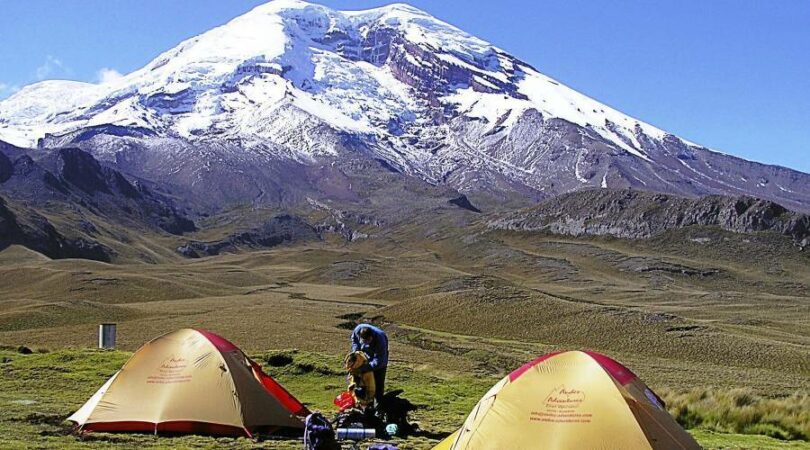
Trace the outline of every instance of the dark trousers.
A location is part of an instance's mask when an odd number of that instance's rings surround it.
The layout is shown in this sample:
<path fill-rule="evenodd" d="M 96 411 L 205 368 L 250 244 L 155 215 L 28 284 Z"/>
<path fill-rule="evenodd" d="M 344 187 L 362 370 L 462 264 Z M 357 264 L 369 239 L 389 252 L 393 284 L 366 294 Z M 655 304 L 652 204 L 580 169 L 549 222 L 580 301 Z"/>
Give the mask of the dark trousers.
<path fill-rule="evenodd" d="M 383 367 L 373 371 L 375 382 L 375 399 L 378 407 L 384 395 L 385 387 L 385 382 L 387 367 Z"/>

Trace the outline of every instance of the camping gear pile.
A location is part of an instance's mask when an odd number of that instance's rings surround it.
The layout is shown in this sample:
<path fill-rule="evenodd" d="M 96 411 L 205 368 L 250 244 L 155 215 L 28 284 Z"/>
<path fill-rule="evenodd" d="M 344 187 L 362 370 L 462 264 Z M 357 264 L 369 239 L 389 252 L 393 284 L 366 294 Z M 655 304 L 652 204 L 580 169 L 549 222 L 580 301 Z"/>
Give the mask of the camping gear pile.
<path fill-rule="evenodd" d="M 403 436 L 400 430 L 400 424 L 404 423 L 410 430 L 415 431 L 416 427 L 408 423 L 407 412 L 416 408 L 408 401 L 399 397 L 400 391 L 389 392 L 384 398 L 389 400 L 388 404 L 393 405 L 391 412 L 385 412 L 385 406 L 375 409 L 362 407 L 354 402 L 350 392 L 346 391 L 335 399 L 335 405 L 344 405 L 333 421 L 329 421 L 321 412 L 315 412 L 309 415 L 305 421 L 304 442 L 304 450 L 336 450 L 340 448 L 339 442 L 349 441 L 355 450 L 359 442 L 371 439 L 385 437 Z M 396 450 L 396 446 L 392 444 L 379 443 L 371 446 L 370 449 L 376 448 L 382 450 Z M 385 423 L 389 418 L 396 423 Z M 352 400 L 347 403 L 346 399 Z"/>
<path fill-rule="evenodd" d="M 359 441 L 376 438 L 382 438 L 405 437 L 418 431 L 418 426 L 410 422 L 409 413 L 415 410 L 416 406 L 406 399 L 401 397 L 403 390 L 397 390 L 385 393 L 381 402 L 374 407 L 357 402 L 352 391 L 348 390 L 335 397 L 334 404 L 340 409 L 332 423 L 335 428 L 334 433 L 338 441 Z M 393 444 L 375 444 L 383 448 L 393 448 Z"/>
<path fill-rule="evenodd" d="M 233 344 L 220 336 L 207 331 L 184 329 L 157 338 L 142 347 L 70 418 L 80 431 L 179 433 L 253 437 L 258 433 L 291 432 L 299 436 L 303 433 L 305 450 L 340 450 L 340 441 L 352 442 L 357 449 L 357 442 L 374 437 L 405 437 L 419 430 L 407 417 L 416 406 L 400 396 L 401 390 L 387 392 L 377 404 L 361 390 L 369 387 L 351 373 L 358 365 L 354 359 L 346 366 L 351 386 L 334 400 L 339 412 L 331 422 L 320 412 L 312 413 Z M 458 430 L 436 446 L 433 450 L 616 448 L 627 449 L 700 449 L 699 445 L 667 412 L 663 401 L 630 370 L 608 356 L 588 351 L 567 351 L 544 355 L 515 370 L 496 384 L 484 395 Z M 380 449 L 396 449 L 392 444 L 373 444 Z"/>
<path fill-rule="evenodd" d="M 352 441 L 357 442 L 378 437 L 404 437 L 418 430 L 417 426 L 409 422 L 408 414 L 416 408 L 412 403 L 400 397 L 402 390 L 385 393 L 379 401 L 375 403 L 376 383 L 373 372 L 369 370 L 362 370 L 367 364 L 370 358 L 362 351 L 353 351 L 344 358 L 344 368 L 347 373 L 347 390 L 339 394 L 333 402 L 340 410 L 332 423 L 335 428 L 334 433 L 338 441 Z"/>

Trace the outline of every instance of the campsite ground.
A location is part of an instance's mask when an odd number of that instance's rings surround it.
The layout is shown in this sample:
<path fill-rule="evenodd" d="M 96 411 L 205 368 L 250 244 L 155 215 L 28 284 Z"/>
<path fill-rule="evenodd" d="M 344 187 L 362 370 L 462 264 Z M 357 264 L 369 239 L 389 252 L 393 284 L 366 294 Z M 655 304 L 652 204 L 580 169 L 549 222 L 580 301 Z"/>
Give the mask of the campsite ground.
<path fill-rule="evenodd" d="M 414 415 L 427 434 L 402 442 L 402 448 L 427 448 L 458 426 L 477 399 L 500 377 L 541 353 L 558 348 L 589 348 L 605 352 L 625 363 L 668 400 L 672 411 L 707 448 L 809 448 L 810 416 L 810 256 L 778 247 L 790 245 L 771 237 L 720 236 L 718 245 L 704 245 L 701 237 L 685 237 L 648 243 L 521 236 L 487 232 L 471 236 L 435 236 L 428 243 L 406 233 L 348 246 L 329 243 L 192 260 L 168 259 L 157 264 L 106 264 L 84 261 L 51 261 L 17 246 L 0 253 L 0 353 L 0 448 L 211 447 L 238 448 L 298 448 L 301 444 L 292 442 L 96 434 L 82 441 L 70 435 L 62 420 L 85 401 L 127 358 L 128 353 L 157 335 L 183 327 L 207 328 L 225 336 L 250 353 L 307 405 L 327 410 L 343 385 L 338 363 L 348 344 L 348 329 L 360 319 L 384 323 L 391 336 L 393 357 L 390 388 L 403 388 L 405 397 L 422 406 Z M 119 322 L 119 352 L 92 351 L 98 322 Z M 17 346 L 32 348 L 33 355 L 20 354 Z M 282 351 L 291 358 L 269 358 Z"/>
<path fill-rule="evenodd" d="M 130 353 L 121 351 L 111 352 L 91 350 L 56 350 L 52 352 L 23 355 L 14 350 L 1 350 L 0 357 L 3 362 L 4 377 L 0 381 L 0 401 L 4 406 L 0 416 L 0 449 L 48 448 L 169 448 L 300 449 L 300 441 L 270 439 L 256 442 L 246 439 L 214 438 L 198 436 L 166 437 L 127 434 L 121 435 L 98 433 L 79 439 L 69 434 L 70 430 L 63 422 L 66 410 L 70 411 L 81 405 L 105 379 L 125 362 Z M 410 400 L 421 406 L 415 417 L 424 429 L 425 434 L 397 442 L 402 449 L 426 449 L 454 428 L 494 379 L 458 373 L 436 372 L 408 365 L 398 365 L 391 373 L 391 385 L 403 389 Z M 312 408 L 329 410 L 333 394 L 341 388 L 341 374 L 334 369 L 339 365 L 339 357 L 316 353 L 297 351 L 277 351 L 254 354 L 255 358 L 264 362 L 266 370 Z M 699 442 L 707 448 L 771 449 L 784 448 L 810 448 L 806 442 L 795 441 L 787 442 L 767 437 L 713 432 L 704 430 L 692 430 Z M 278 355 L 290 356 L 290 362 L 277 367 L 266 364 L 268 360 L 279 361 Z"/>

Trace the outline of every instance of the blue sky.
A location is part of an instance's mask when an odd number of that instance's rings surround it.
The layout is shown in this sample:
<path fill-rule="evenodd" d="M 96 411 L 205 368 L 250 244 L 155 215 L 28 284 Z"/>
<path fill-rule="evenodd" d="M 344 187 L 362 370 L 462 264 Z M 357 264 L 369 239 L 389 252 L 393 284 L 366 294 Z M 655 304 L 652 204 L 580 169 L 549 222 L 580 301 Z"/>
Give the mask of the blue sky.
<path fill-rule="evenodd" d="M 702 145 L 746 158 L 810 171 L 810 1 L 704 0 L 655 1 L 645 0 L 498 0 L 414 0 L 409 3 L 501 47 L 562 82 L 617 109 Z M 96 82 L 100 77 L 133 71 L 182 40 L 217 26 L 263 2 L 252 0 L 0 0 L 0 98 L 5 98 L 21 86 L 41 79 L 58 78 Z M 322 4 L 339 9 L 362 9 L 390 3 L 371 0 L 320 0 Z"/>

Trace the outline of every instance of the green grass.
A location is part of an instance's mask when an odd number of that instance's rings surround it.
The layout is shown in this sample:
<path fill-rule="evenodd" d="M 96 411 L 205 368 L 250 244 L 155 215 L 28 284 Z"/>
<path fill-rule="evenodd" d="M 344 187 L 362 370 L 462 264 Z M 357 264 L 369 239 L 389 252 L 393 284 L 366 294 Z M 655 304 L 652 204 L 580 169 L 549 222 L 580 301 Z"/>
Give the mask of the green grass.
<path fill-rule="evenodd" d="M 45 449 L 161 448 L 298 449 L 302 444 L 294 439 L 254 441 L 245 439 L 215 438 L 200 436 L 168 437 L 147 435 L 93 433 L 82 439 L 70 434 L 70 426 L 62 421 L 89 398 L 96 389 L 127 360 L 131 353 L 118 351 L 64 350 L 24 355 L 12 349 L 0 350 L 0 449 L 40 448 Z M 404 389 L 403 396 L 421 407 L 412 416 L 428 434 L 397 442 L 402 449 L 429 449 L 441 438 L 456 428 L 479 398 L 494 382 L 496 378 L 440 373 L 411 365 L 397 365 L 392 367 L 388 383 L 391 389 Z M 266 370 L 312 409 L 333 413 L 332 399 L 343 387 L 343 375 L 335 369 L 341 366 L 339 356 L 293 350 L 260 352 L 253 356 Z M 701 444 L 708 448 L 758 449 L 785 448 L 810 448 L 810 443 L 798 441 L 787 442 L 767 437 L 718 433 L 698 428 L 692 431 Z M 740 401 L 740 396 L 730 397 Z"/>
<path fill-rule="evenodd" d="M 639 242 L 493 232 L 433 223 L 427 216 L 426 223 L 437 225 L 426 240 L 424 227 L 401 228 L 347 246 L 330 243 L 189 260 L 172 257 L 155 264 L 128 263 L 106 264 L 76 260 L 49 261 L 16 247 L 0 253 L 0 343 L 9 346 L 0 350 L 0 448 L 130 448 L 137 447 L 300 448 L 300 443 L 187 437 L 179 438 L 99 434 L 79 442 L 60 422 L 83 403 L 124 361 L 128 353 L 76 350 L 93 346 L 98 322 L 118 321 L 119 349 L 131 351 L 158 335 L 186 327 L 209 329 L 229 338 L 263 363 L 281 352 L 292 358 L 291 364 L 267 369 L 304 402 L 331 412 L 331 399 L 342 388 L 342 376 L 334 371 L 347 347 L 347 329 L 356 318 L 385 318 L 394 357 L 389 387 L 405 389 L 405 397 L 423 406 L 413 417 L 434 435 L 404 441 L 401 448 L 426 448 L 459 425 L 475 402 L 497 379 L 534 357 L 550 350 L 588 348 L 607 353 L 628 366 L 668 400 L 671 410 L 709 448 L 807 448 L 807 441 L 774 439 L 808 437 L 810 381 L 810 254 L 798 252 L 781 239 L 697 230 Z M 718 270 L 701 277 L 668 270 L 674 268 Z M 21 345 L 53 351 L 24 356 L 15 350 Z M 713 232 L 711 245 L 692 241 Z"/>
<path fill-rule="evenodd" d="M 270 440 L 257 443 L 243 439 L 226 439 L 195 436 L 172 438 L 133 434 L 91 434 L 84 441 L 70 434 L 70 426 L 62 421 L 85 402 L 104 381 L 123 365 L 130 354 L 126 352 L 83 350 L 65 350 L 27 355 L 5 350 L 0 352 L 0 403 L 4 406 L 0 413 L 0 448 L 102 448 L 111 446 L 122 447 L 165 447 L 272 448 L 300 448 L 298 441 L 281 442 Z M 413 438 L 401 443 L 403 448 L 430 448 L 439 438 L 451 432 L 489 386 L 490 381 L 467 376 L 444 377 L 401 366 L 392 370 L 389 376 L 390 387 L 404 390 L 404 396 L 421 407 L 412 417 L 431 435 Z M 340 358 L 314 353 L 289 350 L 257 354 L 253 357 L 265 366 L 267 371 L 312 409 L 333 413 L 332 399 L 344 388 L 342 373 L 335 370 L 341 366 Z M 267 366 L 267 359 L 280 354 L 289 355 L 293 361 L 282 367 Z"/>
<path fill-rule="evenodd" d="M 745 389 L 738 389 L 726 391 L 711 391 L 703 389 L 696 389 L 683 393 L 676 393 L 666 390 L 659 393 L 666 399 L 669 410 L 680 423 L 690 428 L 699 428 L 717 432 L 764 435 L 784 440 L 810 440 L 810 395 L 797 393 L 783 398 L 765 398 Z"/>
<path fill-rule="evenodd" d="M 705 449 L 741 450 L 769 450 L 792 449 L 810 449 L 810 443 L 803 441 L 792 441 L 788 442 L 765 436 L 758 436 L 720 433 L 698 429 L 689 431 Z"/>

